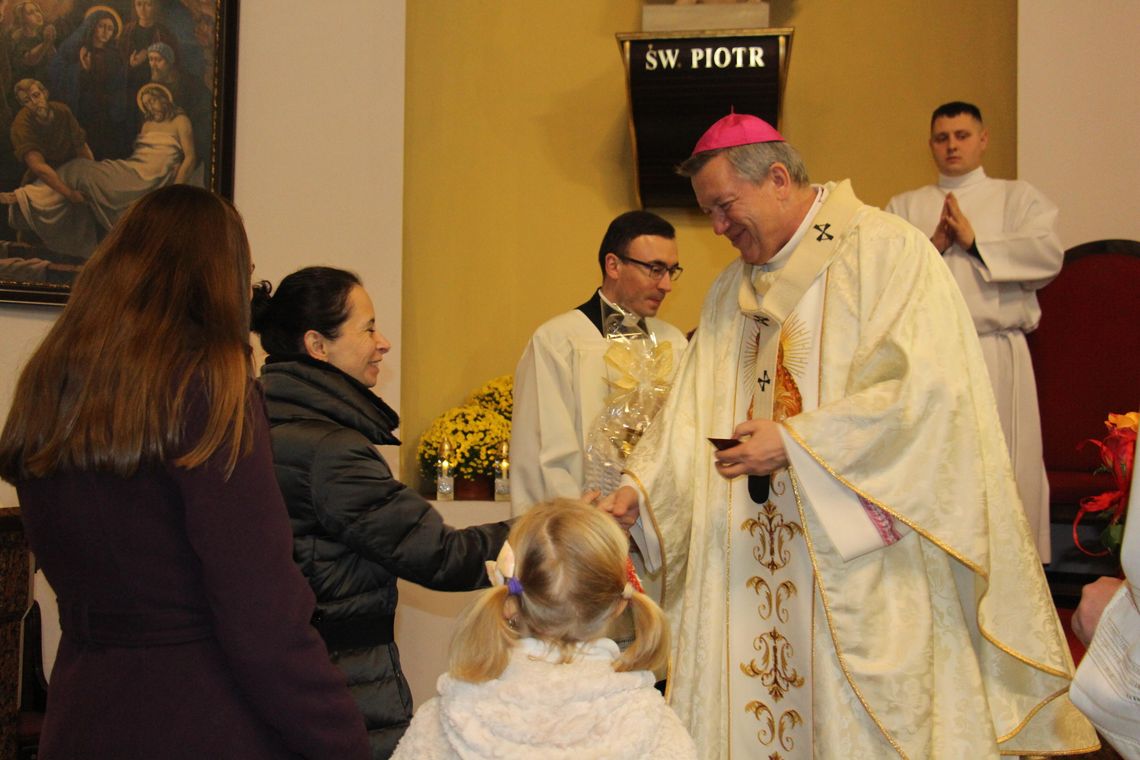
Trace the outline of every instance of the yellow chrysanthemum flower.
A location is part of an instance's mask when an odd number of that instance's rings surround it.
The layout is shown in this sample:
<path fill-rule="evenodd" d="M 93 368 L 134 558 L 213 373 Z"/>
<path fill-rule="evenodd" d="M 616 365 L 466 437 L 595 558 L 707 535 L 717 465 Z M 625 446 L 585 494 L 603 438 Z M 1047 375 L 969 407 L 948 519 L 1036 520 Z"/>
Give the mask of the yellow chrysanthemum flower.
<path fill-rule="evenodd" d="M 493 379 L 472 393 L 465 403 L 469 405 L 481 406 L 497 412 L 509 421 L 513 412 L 513 375 L 503 375 Z"/>
<path fill-rule="evenodd" d="M 435 420 L 421 438 L 417 451 L 417 457 L 425 479 L 434 480 L 436 465 L 445 441 L 450 445 L 453 464 L 452 472 L 457 477 L 493 476 L 503 444 L 510 441 L 510 423 L 503 415 L 486 407 L 470 404 L 451 408 Z"/>

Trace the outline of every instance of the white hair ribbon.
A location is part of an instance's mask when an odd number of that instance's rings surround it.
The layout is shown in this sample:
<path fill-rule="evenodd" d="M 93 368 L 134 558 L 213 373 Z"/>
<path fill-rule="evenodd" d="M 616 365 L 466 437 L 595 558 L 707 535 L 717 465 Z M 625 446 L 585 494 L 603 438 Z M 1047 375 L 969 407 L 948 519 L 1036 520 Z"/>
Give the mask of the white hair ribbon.
<path fill-rule="evenodd" d="M 516 561 L 513 550 L 509 543 L 505 541 L 496 559 L 492 561 L 486 561 L 485 564 L 488 577 L 493 586 L 501 586 L 514 578 Z M 512 587 L 512 593 L 516 593 Z"/>

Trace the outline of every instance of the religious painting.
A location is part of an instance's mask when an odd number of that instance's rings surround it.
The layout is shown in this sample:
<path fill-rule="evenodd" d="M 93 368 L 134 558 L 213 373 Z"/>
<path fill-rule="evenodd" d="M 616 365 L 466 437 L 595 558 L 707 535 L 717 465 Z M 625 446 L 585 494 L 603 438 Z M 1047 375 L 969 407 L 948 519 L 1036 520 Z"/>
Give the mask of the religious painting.
<path fill-rule="evenodd" d="M 232 198 L 234 104 L 238 0 L 0 0 L 0 302 L 65 304 L 74 279 L 101 240 L 135 200 L 157 187 L 180 183 L 206 187 Z"/>

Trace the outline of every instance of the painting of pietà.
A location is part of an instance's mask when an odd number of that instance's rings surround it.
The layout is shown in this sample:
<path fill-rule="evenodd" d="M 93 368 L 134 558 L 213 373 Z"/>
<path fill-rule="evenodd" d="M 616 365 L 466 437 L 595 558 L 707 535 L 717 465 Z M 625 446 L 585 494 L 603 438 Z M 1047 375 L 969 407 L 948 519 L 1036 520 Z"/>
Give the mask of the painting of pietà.
<path fill-rule="evenodd" d="M 232 86 L 224 76 L 232 50 L 233 0 L 0 0 L 0 300 L 62 303 L 74 277 L 106 233 L 134 201 L 152 189 L 179 182 L 228 192 L 229 157 Z"/>

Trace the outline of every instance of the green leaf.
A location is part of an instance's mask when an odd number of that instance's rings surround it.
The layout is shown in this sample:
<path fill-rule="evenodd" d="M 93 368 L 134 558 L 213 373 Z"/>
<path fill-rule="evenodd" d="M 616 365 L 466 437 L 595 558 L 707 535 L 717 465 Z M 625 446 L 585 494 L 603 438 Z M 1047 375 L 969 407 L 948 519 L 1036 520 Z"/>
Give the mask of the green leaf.
<path fill-rule="evenodd" d="M 1100 539 L 1103 545 L 1116 557 L 1120 557 L 1120 551 L 1124 534 L 1124 522 L 1121 521 L 1110 525 L 1102 532 Z"/>

